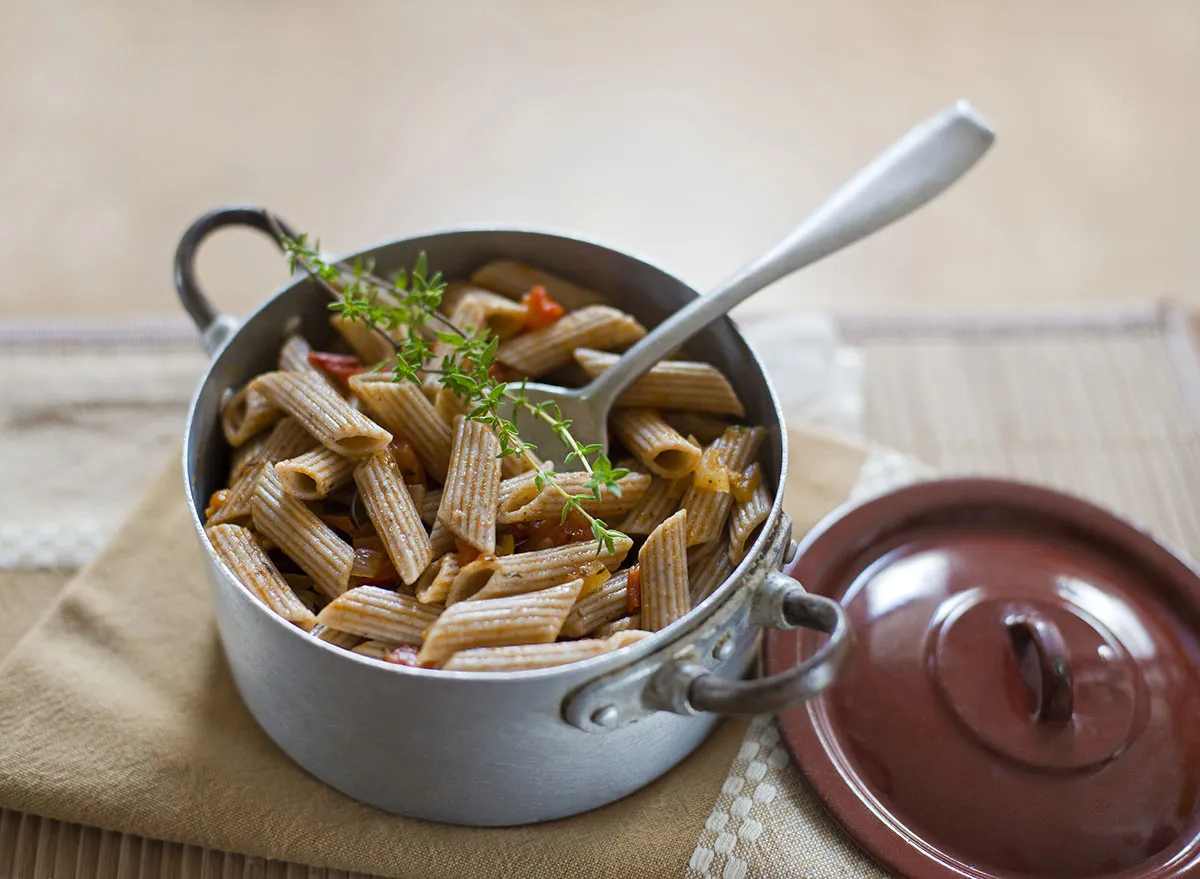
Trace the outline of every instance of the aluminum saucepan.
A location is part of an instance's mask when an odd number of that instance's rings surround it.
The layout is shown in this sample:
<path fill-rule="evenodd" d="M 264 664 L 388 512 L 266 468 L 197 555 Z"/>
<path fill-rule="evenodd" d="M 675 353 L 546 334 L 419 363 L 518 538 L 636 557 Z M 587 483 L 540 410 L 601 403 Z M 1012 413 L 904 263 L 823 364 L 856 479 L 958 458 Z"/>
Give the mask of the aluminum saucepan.
<path fill-rule="evenodd" d="M 723 370 L 746 406 L 748 422 L 766 426 L 769 436 L 761 456 L 775 501 L 761 534 L 732 575 L 684 619 L 627 648 L 567 666 L 514 673 L 447 672 L 383 664 L 319 641 L 269 611 L 217 559 L 202 527 L 202 512 L 211 493 L 224 484 L 229 456 L 217 416 L 222 394 L 271 368 L 287 335 L 300 331 L 318 348 L 331 342 L 327 295 L 307 278 L 296 278 L 241 322 L 217 312 L 195 282 L 194 257 L 200 242 L 222 226 L 248 226 L 272 235 L 269 215 L 261 208 L 229 207 L 202 216 L 184 233 L 175 258 L 175 283 L 184 307 L 195 320 L 212 361 L 190 406 L 183 457 L 185 485 L 213 593 L 220 636 L 238 691 L 258 723 L 285 752 L 311 774 L 357 800 L 405 816 L 476 826 L 514 825 L 560 818 L 602 806 L 636 791 L 674 767 L 706 739 L 722 715 L 774 713 L 811 697 L 832 682 L 852 651 L 852 634 L 839 603 L 807 592 L 779 569 L 791 543 L 791 522 L 781 507 L 787 452 L 783 415 L 764 369 L 733 323 L 723 318 L 690 340 L 690 352 Z M 432 266 L 453 280 L 498 257 L 526 262 L 594 290 L 647 325 L 654 325 L 698 295 L 681 280 L 637 257 L 580 238 L 529 230 L 459 229 L 390 242 L 350 256 L 373 260 L 383 272 L 410 265 L 423 250 Z M 819 630 L 829 634 L 815 654 L 780 675 L 744 681 L 757 655 L 762 628 Z"/>

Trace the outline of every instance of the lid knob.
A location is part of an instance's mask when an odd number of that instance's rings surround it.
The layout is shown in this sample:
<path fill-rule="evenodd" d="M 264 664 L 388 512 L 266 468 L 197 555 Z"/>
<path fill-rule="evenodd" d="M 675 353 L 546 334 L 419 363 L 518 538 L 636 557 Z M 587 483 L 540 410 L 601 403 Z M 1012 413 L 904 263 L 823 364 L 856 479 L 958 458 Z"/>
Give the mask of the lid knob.
<path fill-rule="evenodd" d="M 1070 723 L 1074 710 L 1074 692 L 1069 651 L 1061 630 L 1050 620 L 1030 608 L 1010 615 L 1003 621 L 1016 657 L 1021 678 L 1033 696 L 1033 717 L 1041 724 L 1060 727 Z"/>

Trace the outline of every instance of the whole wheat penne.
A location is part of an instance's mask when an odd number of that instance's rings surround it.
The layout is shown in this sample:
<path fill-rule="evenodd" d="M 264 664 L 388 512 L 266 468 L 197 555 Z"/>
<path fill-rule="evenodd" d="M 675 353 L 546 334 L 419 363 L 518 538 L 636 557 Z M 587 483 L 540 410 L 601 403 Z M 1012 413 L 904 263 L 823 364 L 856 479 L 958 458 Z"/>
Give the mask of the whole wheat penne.
<path fill-rule="evenodd" d="M 453 433 L 450 426 L 440 416 L 434 406 L 416 384 L 410 381 L 393 381 L 390 375 L 376 373 L 363 373 L 348 380 L 351 390 L 365 405 L 372 417 L 389 430 L 409 441 L 427 471 L 440 482 L 445 482 L 452 448 Z"/>
<path fill-rule="evenodd" d="M 345 649 L 352 649 L 364 640 L 358 635 L 332 628 L 318 623 L 310 632 L 314 637 Z"/>
<path fill-rule="evenodd" d="M 500 344 L 496 353 L 497 360 L 524 375 L 537 377 L 571 361 L 573 351 L 581 346 L 603 349 L 618 347 L 637 341 L 645 335 L 645 328 L 631 316 L 610 306 L 595 305 L 586 307 L 566 315 L 545 328 L 524 334 Z"/>
<path fill-rule="evenodd" d="M 256 435 L 246 442 L 232 450 L 230 458 L 230 471 L 226 485 L 233 486 L 247 469 L 255 463 L 271 435 L 271 432 L 264 432 Z"/>
<path fill-rule="evenodd" d="M 223 398 L 220 415 L 223 435 L 230 446 L 237 447 L 268 428 L 283 416 L 282 410 L 256 388 L 250 382 L 237 391 Z"/>
<path fill-rule="evenodd" d="M 453 551 L 457 548 L 457 539 L 453 532 L 440 520 L 435 522 L 430 531 L 429 536 L 434 558 Z"/>
<path fill-rule="evenodd" d="M 239 581 L 274 613 L 307 631 L 316 626 L 316 618 L 298 597 L 247 529 L 234 525 L 218 525 L 206 531 L 216 553 Z"/>
<path fill-rule="evenodd" d="M 305 500 L 323 499 L 333 490 L 348 482 L 359 459 L 344 457 L 323 445 L 300 456 L 276 463 L 275 468 L 285 491 L 295 497 Z"/>
<path fill-rule="evenodd" d="M 641 610 L 643 627 L 649 631 L 659 631 L 679 619 L 690 610 L 690 604 L 686 550 L 687 510 L 680 510 L 668 519 L 649 536 L 639 553 L 639 565 L 641 572 Z"/>
<path fill-rule="evenodd" d="M 747 549 L 752 546 L 768 516 L 771 508 L 771 499 L 765 484 L 760 484 L 746 503 L 735 502 L 729 526 L 729 555 L 734 563 L 740 563 Z"/>
<path fill-rule="evenodd" d="M 637 502 L 630 510 L 619 527 L 622 532 L 631 535 L 648 535 L 679 508 L 679 499 L 670 495 L 670 483 L 656 476 Z"/>
<path fill-rule="evenodd" d="M 449 305 L 443 297 L 443 307 L 449 316 L 450 323 L 467 334 L 485 334 L 490 338 L 502 340 L 513 337 L 521 331 L 527 316 L 527 309 L 513 300 L 477 287 L 455 285 L 455 295 Z M 439 339 L 434 343 L 431 357 L 427 365 L 429 369 L 441 369 L 445 357 L 452 354 L 454 347 L 448 343 Z M 432 374 L 427 377 L 426 382 L 436 385 L 438 377 Z"/>
<path fill-rule="evenodd" d="M 423 497 L 419 506 L 420 514 L 422 521 L 428 526 L 432 527 L 437 519 L 437 511 L 440 505 L 442 494 L 442 489 L 427 489 Z"/>
<path fill-rule="evenodd" d="M 615 574 L 592 593 L 579 599 L 569 613 L 562 629 L 562 635 L 573 638 L 583 637 L 603 625 L 614 621 L 626 615 L 627 611 L 627 586 L 628 573 L 623 571 Z"/>
<path fill-rule="evenodd" d="M 369 639 L 399 644 L 420 645 L 425 633 L 438 617 L 439 609 L 419 602 L 413 597 L 375 586 L 361 586 L 347 591 L 327 605 L 316 618 L 318 622 L 329 627 L 356 634 Z"/>
<path fill-rule="evenodd" d="M 422 665 L 439 665 L 455 653 L 470 648 L 524 644 L 551 643 L 557 638 L 564 621 L 582 586 L 582 579 L 576 579 L 569 582 L 517 596 L 463 602 L 447 608 L 430 627 L 417 658 Z"/>
<path fill-rule="evenodd" d="M 518 300 L 535 286 L 543 286 L 550 297 L 568 310 L 574 310 L 588 305 L 603 304 L 604 298 L 597 293 L 553 274 L 510 260 L 497 260 L 484 265 L 475 271 L 471 277 L 472 283 Z"/>
<path fill-rule="evenodd" d="M 727 421 L 710 414 L 692 411 L 668 411 L 663 414 L 669 424 L 681 434 L 699 442 L 703 446 L 707 446 L 716 440 L 731 426 Z"/>
<path fill-rule="evenodd" d="M 527 472 L 503 478 L 500 485 L 498 495 L 498 511 L 503 512 L 519 507 L 532 501 L 539 493 L 536 483 L 536 472 L 532 471 Z"/>
<path fill-rule="evenodd" d="M 701 449 L 689 441 L 668 424 L 659 411 L 651 409 L 624 409 L 612 412 L 611 421 L 614 431 L 631 453 L 641 461 L 654 473 L 666 479 L 677 479 L 694 470 L 701 456 Z"/>
<path fill-rule="evenodd" d="M 731 559 L 728 546 L 724 540 L 719 540 L 689 548 L 688 556 L 689 597 L 693 608 L 705 599 L 732 574 L 736 566 L 735 562 Z"/>
<path fill-rule="evenodd" d="M 680 507 L 688 511 L 687 544 L 691 546 L 715 540 L 722 534 L 734 499 L 728 491 L 716 491 L 701 486 L 702 469 L 698 468 L 695 474 L 696 479 L 683 498 Z M 706 451 L 706 457 L 715 459 L 717 467 L 723 470 L 727 480 L 729 471 L 742 471 L 754 460 L 767 432 L 761 427 L 734 426 L 727 429 Z"/>
<path fill-rule="evenodd" d="M 307 357 L 312 351 L 311 346 L 304 337 L 298 334 L 292 334 L 285 341 L 280 350 L 277 362 L 277 368 L 282 371 L 305 372 L 316 370 Z"/>
<path fill-rule="evenodd" d="M 421 519 L 424 524 L 423 514 L 423 510 L 426 496 L 429 492 L 425 485 L 418 483 L 406 483 L 406 486 Z"/>
<path fill-rule="evenodd" d="M 388 642 L 376 640 L 365 640 L 351 648 L 351 652 L 374 659 L 385 661 L 388 654 L 397 646 Z"/>
<path fill-rule="evenodd" d="M 251 502 L 257 486 L 258 477 L 264 464 L 274 465 L 280 461 L 295 457 L 318 446 L 317 442 L 295 418 L 285 417 L 277 423 L 253 457 L 243 462 L 241 472 L 236 481 L 232 482 L 224 505 L 206 521 L 208 525 L 231 523 L 245 524 L 249 522 L 251 514 Z"/>
<path fill-rule="evenodd" d="M 434 558 L 431 544 L 418 511 L 394 459 L 389 451 L 383 450 L 363 459 L 353 473 L 360 497 L 393 565 L 405 584 L 413 584 Z"/>
<path fill-rule="evenodd" d="M 547 485 L 539 492 L 535 490 L 533 497 L 526 500 L 523 493 L 512 492 L 506 501 L 500 501 L 497 522 L 503 524 L 560 518 L 566 501 L 562 491 L 581 499 L 578 504 L 592 516 L 607 520 L 631 510 L 649 487 L 651 476 L 631 472 L 616 482 L 619 495 L 607 486 L 601 489 L 598 501 L 585 485 L 591 474 L 584 472 L 566 472 L 556 474 L 553 478 L 558 487 Z"/>
<path fill-rule="evenodd" d="M 592 636 L 598 638 L 609 637 L 620 632 L 642 631 L 641 626 L 641 616 L 640 612 L 628 616 L 624 616 L 612 622 L 599 626 L 592 632 Z"/>
<path fill-rule="evenodd" d="M 353 408 L 327 383 L 317 375 L 305 372 L 276 372 L 263 373 L 251 383 L 276 405 L 293 416 L 320 442 L 332 450 L 346 457 L 362 457 L 387 446 L 392 441 L 392 434 Z"/>
<path fill-rule="evenodd" d="M 499 442 L 491 426 L 462 417 L 458 422 L 451 460 L 438 512 L 438 520 L 446 525 L 457 537 L 484 553 L 495 552 L 496 508 L 501 478 L 498 456 L 500 449 Z"/>
<path fill-rule="evenodd" d="M 364 321 L 357 319 L 349 319 L 340 314 L 330 316 L 330 323 L 355 352 L 365 365 L 369 366 L 381 363 L 394 357 L 394 348 L 389 338 Z"/>
<path fill-rule="evenodd" d="M 415 596 L 422 604 L 437 604 L 444 605 L 451 586 L 460 569 L 458 553 L 448 553 L 435 560 L 422 575 L 416 586 Z"/>
<path fill-rule="evenodd" d="M 651 408 L 695 411 L 744 417 L 744 407 L 724 375 L 714 367 L 703 362 L 666 360 L 657 364 L 622 393 L 615 402 L 615 407 Z M 590 378 L 596 378 L 616 362 L 619 355 L 582 347 L 574 352 L 575 360 Z"/>
<path fill-rule="evenodd" d="M 650 636 L 651 633 L 626 631 L 607 639 L 590 639 L 544 644 L 473 648 L 457 652 L 441 666 L 445 670 L 491 672 L 510 672 L 559 666 L 604 654 Z"/>
<path fill-rule="evenodd" d="M 614 541 L 614 552 L 610 553 L 595 540 L 574 543 L 552 548 L 497 557 L 483 556 L 463 566 L 456 577 L 446 600 L 447 607 L 468 599 L 479 600 L 510 596 L 533 592 L 581 576 L 592 562 L 599 561 L 612 572 L 618 568 L 632 547 L 632 540 L 622 535 Z"/>
<path fill-rule="evenodd" d="M 457 418 L 467 414 L 467 409 L 459 396 L 450 389 L 445 387 L 438 387 L 434 395 L 433 400 L 435 409 L 443 420 L 453 428 Z"/>
<path fill-rule="evenodd" d="M 312 578 L 318 591 L 332 598 L 344 592 L 348 585 L 354 558 L 354 550 L 343 541 L 302 502 L 286 493 L 273 466 L 263 464 L 252 501 L 252 516 L 255 528 L 272 540 Z"/>

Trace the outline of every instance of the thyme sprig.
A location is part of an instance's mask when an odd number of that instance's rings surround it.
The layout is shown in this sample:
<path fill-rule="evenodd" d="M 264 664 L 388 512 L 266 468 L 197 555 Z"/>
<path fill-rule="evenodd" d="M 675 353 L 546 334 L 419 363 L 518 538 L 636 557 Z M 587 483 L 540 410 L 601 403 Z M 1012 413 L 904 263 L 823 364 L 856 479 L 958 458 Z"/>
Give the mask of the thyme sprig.
<path fill-rule="evenodd" d="M 574 511 L 588 523 L 593 538 L 610 553 L 615 552 L 615 540 L 625 536 L 588 512 L 581 502 L 592 499 L 600 502 L 604 489 L 621 496 L 619 481 L 630 472 L 614 466 L 599 444 L 581 445 L 571 433 L 571 423 L 552 400 L 533 404 L 526 395 L 525 383 L 503 382 L 492 375 L 498 341 L 487 329 L 474 330 L 457 327 L 439 309 L 447 286 L 440 271 L 430 275 L 425 251 L 419 254 L 411 270 L 400 269 L 389 281 L 376 274 L 373 262 L 357 260 L 352 264 L 328 261 L 320 254 L 318 242 L 301 233 L 293 238 L 277 230 L 291 272 L 301 269 L 331 294 L 330 310 L 350 320 L 361 321 L 385 338 L 394 349 L 393 380 L 421 384 L 426 376 L 436 376 L 438 383 L 454 392 L 467 410 L 466 418 L 491 426 L 500 446 L 499 457 L 521 456 L 534 472 L 534 483 L 539 492 L 549 486 L 565 499 L 560 524 Z M 583 485 L 588 494 L 572 494 L 559 484 L 553 471 L 540 462 L 537 447 L 522 440 L 515 424 L 501 414 L 506 401 L 517 411 L 525 411 L 547 423 L 566 448 L 564 465 L 576 461 L 589 476 Z M 435 354 L 435 342 L 441 342 L 445 350 L 439 360 Z"/>

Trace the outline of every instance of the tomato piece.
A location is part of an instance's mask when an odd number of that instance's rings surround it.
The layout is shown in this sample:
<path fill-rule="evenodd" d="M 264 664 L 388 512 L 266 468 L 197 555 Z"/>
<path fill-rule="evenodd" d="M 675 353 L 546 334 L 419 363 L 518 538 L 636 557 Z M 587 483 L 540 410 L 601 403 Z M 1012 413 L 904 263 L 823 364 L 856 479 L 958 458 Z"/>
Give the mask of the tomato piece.
<path fill-rule="evenodd" d="M 488 376 L 495 381 L 500 382 L 508 383 L 517 381 L 520 377 L 519 373 L 515 370 L 501 363 L 492 363 L 488 370 Z"/>
<path fill-rule="evenodd" d="M 642 605 L 641 575 L 640 566 L 635 565 L 627 571 L 626 612 L 631 615 L 640 612 Z"/>
<path fill-rule="evenodd" d="M 228 501 L 231 494 L 231 489 L 220 489 L 212 494 L 210 498 L 209 503 L 204 512 L 206 521 L 210 519 L 221 509 L 225 506 Z"/>
<path fill-rule="evenodd" d="M 550 297 L 543 285 L 535 285 L 521 298 L 521 303 L 526 309 L 526 315 L 522 329 L 526 332 L 535 331 L 549 326 L 563 316 L 564 312 L 563 306 Z"/>
<path fill-rule="evenodd" d="M 474 561 L 481 555 L 480 551 L 460 538 L 455 537 L 456 549 L 460 566 L 464 566 Z"/>
<path fill-rule="evenodd" d="M 308 362 L 313 366 L 329 374 L 344 384 L 348 384 L 348 380 L 351 376 L 365 372 L 367 368 L 357 356 L 315 351 L 311 351 L 307 356 Z"/>
<path fill-rule="evenodd" d="M 402 438 L 397 438 L 389 445 L 389 450 L 401 473 L 406 484 L 428 486 L 425 470 L 411 443 Z"/>
<path fill-rule="evenodd" d="M 384 656 L 385 661 L 396 664 L 412 667 L 420 667 L 417 658 L 418 648 L 410 645 L 402 645 L 391 649 Z"/>

